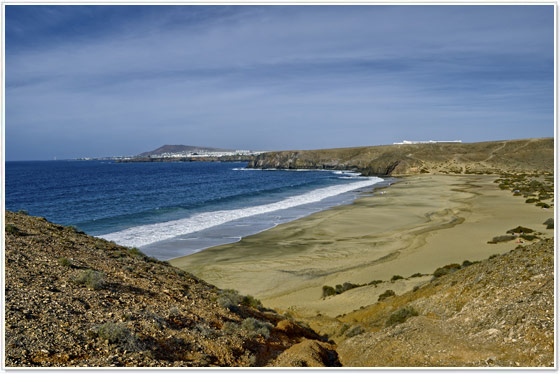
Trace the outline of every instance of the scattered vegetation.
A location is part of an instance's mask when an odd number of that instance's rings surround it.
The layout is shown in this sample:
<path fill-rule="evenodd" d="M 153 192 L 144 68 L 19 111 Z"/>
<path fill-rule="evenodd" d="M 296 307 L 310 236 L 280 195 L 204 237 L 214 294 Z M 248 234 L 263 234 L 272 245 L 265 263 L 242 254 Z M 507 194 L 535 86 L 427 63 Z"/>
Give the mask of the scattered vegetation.
<path fill-rule="evenodd" d="M 129 351 L 138 351 L 142 350 L 141 344 L 139 340 L 123 323 L 119 323 L 107 322 L 97 327 L 93 332 L 94 335 L 103 340 L 107 340 L 110 344 L 117 344 L 123 348 Z"/>
<path fill-rule="evenodd" d="M 263 307 L 261 301 L 249 295 L 245 296 L 239 294 L 238 291 L 231 289 L 220 290 L 219 295 L 217 301 L 219 305 L 234 312 L 238 311 L 238 307 L 240 304 L 258 309 Z"/>
<path fill-rule="evenodd" d="M 267 322 L 261 321 L 251 317 L 243 320 L 241 324 L 238 324 L 234 322 L 225 322 L 223 329 L 225 332 L 230 334 L 235 333 L 243 333 L 247 335 L 251 338 L 261 336 L 267 339 L 270 337 L 270 330 L 272 329 L 273 325 Z"/>
<path fill-rule="evenodd" d="M 491 241 L 486 242 L 489 244 L 494 244 L 502 242 L 510 241 L 515 239 L 516 237 L 513 235 L 502 235 L 494 237 Z"/>
<path fill-rule="evenodd" d="M 505 232 L 508 234 L 525 234 L 535 232 L 532 229 L 520 226 L 518 226 Z"/>
<path fill-rule="evenodd" d="M 446 265 L 442 267 L 438 268 L 434 271 L 433 275 L 436 279 L 444 275 L 452 273 L 460 269 L 461 269 L 461 265 L 454 263 L 452 264 Z"/>
<path fill-rule="evenodd" d="M 137 248 L 135 247 L 133 247 L 128 250 L 128 252 L 133 256 L 142 257 L 142 258 L 147 256 Z"/>
<path fill-rule="evenodd" d="M 402 276 L 398 275 L 393 275 L 391 279 L 391 282 L 393 282 L 397 280 L 404 279 Z"/>
<path fill-rule="evenodd" d="M 381 280 L 374 280 L 370 282 L 369 281 L 368 285 L 374 285 L 376 287 L 378 286 L 376 285 L 384 282 Z"/>
<path fill-rule="evenodd" d="M 88 269 L 81 272 L 74 280 L 76 284 L 84 285 L 91 289 L 98 290 L 104 287 L 106 283 L 105 280 L 105 274 L 101 272 L 92 269 Z"/>
<path fill-rule="evenodd" d="M 398 324 L 405 322 L 408 318 L 415 316 L 418 316 L 419 314 L 412 306 L 408 306 L 403 308 L 402 308 L 391 314 L 386 323 L 386 327 L 392 326 Z"/>
<path fill-rule="evenodd" d="M 395 296 L 396 295 L 394 291 L 390 290 L 386 290 L 383 294 L 379 295 L 378 300 L 378 301 L 382 301 L 389 297 Z"/>
<path fill-rule="evenodd" d="M 344 282 L 346 283 L 336 285 L 334 288 L 330 286 L 323 286 L 322 291 L 322 297 L 325 298 L 329 296 L 337 295 L 354 288 L 365 286 L 365 284 L 355 284 L 348 282 Z"/>
<path fill-rule="evenodd" d="M 347 329 L 347 330 L 344 335 L 349 338 L 364 333 L 365 331 L 363 327 L 359 325 L 356 325 L 351 328 Z"/>
<path fill-rule="evenodd" d="M 421 277 L 424 275 L 420 273 L 414 273 L 416 274 L 412 274 L 410 277 L 410 278 Z"/>
<path fill-rule="evenodd" d="M 218 299 L 217 300 L 218 304 L 222 307 L 230 310 L 231 311 L 236 311 L 238 308 L 238 306 L 241 302 L 242 298 L 236 290 L 230 289 L 223 289 L 225 290 L 220 290 Z"/>
<path fill-rule="evenodd" d="M 325 284 L 322 289 L 322 297 L 325 298 L 331 296 L 336 295 L 336 292 L 334 288 L 330 286 L 326 286 Z"/>
<path fill-rule="evenodd" d="M 273 325 L 269 323 L 258 320 L 254 318 L 248 318 L 243 320 L 241 324 L 242 329 L 246 331 L 251 338 L 255 337 L 259 335 L 265 338 L 270 338 L 270 330 L 272 329 Z"/>
<path fill-rule="evenodd" d="M 72 262 L 67 258 L 66 257 L 62 257 L 58 259 L 58 263 L 63 266 L 67 267 L 71 267 L 72 266 Z"/>
<path fill-rule="evenodd" d="M 548 219 L 542 224 L 546 225 L 546 229 L 554 229 L 554 218 L 550 218 Z"/>
<path fill-rule="evenodd" d="M 10 224 L 6 224 L 5 227 L 5 231 L 7 234 L 11 234 L 17 236 L 25 236 L 27 235 L 15 226 L 16 225 Z"/>
<path fill-rule="evenodd" d="M 262 308 L 262 302 L 259 300 L 250 295 L 245 295 L 247 296 L 243 296 L 241 303 L 244 305 L 252 307 L 256 309 L 258 309 Z"/>
<path fill-rule="evenodd" d="M 504 174 L 498 179 L 493 182 L 499 183 L 498 187 L 504 190 L 508 189 L 512 191 L 514 196 L 521 196 L 525 198 L 525 203 L 530 203 L 543 208 L 551 208 L 553 201 L 554 179 L 547 175 L 535 174 L 530 174 L 521 173 L 517 174 Z M 546 203 L 542 200 L 550 200 L 550 202 Z"/>

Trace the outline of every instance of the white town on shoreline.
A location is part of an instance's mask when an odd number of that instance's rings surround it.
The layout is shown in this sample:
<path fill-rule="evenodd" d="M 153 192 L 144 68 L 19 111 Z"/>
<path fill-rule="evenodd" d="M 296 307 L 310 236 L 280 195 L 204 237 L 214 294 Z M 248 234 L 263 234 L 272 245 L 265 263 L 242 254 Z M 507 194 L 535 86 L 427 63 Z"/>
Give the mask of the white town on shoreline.
<path fill-rule="evenodd" d="M 255 156 L 267 152 L 267 151 L 236 150 L 230 151 L 210 151 L 198 150 L 196 151 L 170 152 L 166 152 L 158 154 L 152 154 L 146 157 L 149 158 L 158 158 L 156 159 L 165 158 L 196 158 L 217 157 L 240 156 Z M 76 160 L 130 160 L 139 158 L 141 156 L 111 156 L 109 157 L 99 157 L 101 158 L 87 157 L 79 158 Z"/>
<path fill-rule="evenodd" d="M 155 154 L 151 154 L 145 158 L 161 159 L 162 158 L 201 158 L 214 157 L 245 156 L 255 156 L 269 151 L 236 150 L 212 151 L 201 148 L 193 151 L 170 152 L 166 152 Z M 433 140 L 423 141 L 416 141 L 404 140 L 401 142 L 394 142 L 393 145 L 425 144 L 442 143 L 462 143 L 462 140 L 451 140 L 437 141 Z M 143 156 L 137 155 L 133 156 L 120 156 L 98 157 L 99 158 L 89 157 L 77 158 L 77 160 L 129 160 L 141 158 Z"/>

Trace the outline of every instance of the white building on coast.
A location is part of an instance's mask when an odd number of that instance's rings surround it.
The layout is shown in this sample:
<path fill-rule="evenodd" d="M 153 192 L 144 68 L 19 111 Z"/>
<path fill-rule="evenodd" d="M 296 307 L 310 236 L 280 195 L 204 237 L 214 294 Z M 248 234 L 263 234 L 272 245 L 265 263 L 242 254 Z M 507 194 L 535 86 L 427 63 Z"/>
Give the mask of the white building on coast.
<path fill-rule="evenodd" d="M 413 144 L 424 144 L 443 143 L 462 143 L 462 140 L 442 141 L 436 141 L 432 140 L 424 141 L 414 141 L 404 140 L 401 142 L 397 142 L 393 143 L 394 145 Z"/>

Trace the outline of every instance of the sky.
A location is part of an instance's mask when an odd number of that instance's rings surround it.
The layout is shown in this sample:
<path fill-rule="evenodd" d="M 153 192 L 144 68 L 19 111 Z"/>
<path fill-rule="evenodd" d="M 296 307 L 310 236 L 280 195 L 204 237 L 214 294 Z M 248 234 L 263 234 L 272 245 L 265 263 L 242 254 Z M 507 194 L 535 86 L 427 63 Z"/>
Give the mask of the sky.
<path fill-rule="evenodd" d="M 5 5 L 5 160 L 41 160 L 140 154 L 166 144 L 178 144 L 252 150 L 313 149 L 388 144 L 404 140 L 460 140 L 467 142 L 554 136 L 554 5 L 461 6 L 457 5 L 273 6 L 138 6 Z"/>

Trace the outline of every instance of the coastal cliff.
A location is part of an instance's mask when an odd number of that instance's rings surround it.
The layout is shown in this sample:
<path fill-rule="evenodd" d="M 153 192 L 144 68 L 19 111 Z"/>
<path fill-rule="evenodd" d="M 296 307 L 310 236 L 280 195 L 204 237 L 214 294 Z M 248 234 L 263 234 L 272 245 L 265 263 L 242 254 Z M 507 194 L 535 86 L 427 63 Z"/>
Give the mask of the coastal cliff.
<path fill-rule="evenodd" d="M 465 143 L 410 144 L 315 150 L 268 152 L 260 155 L 248 163 L 249 168 L 314 169 L 339 169 L 360 171 L 363 175 L 406 175 L 424 173 L 461 174 L 497 174 L 507 172 L 552 172 L 554 167 L 554 138 L 537 138 L 531 139 Z"/>

